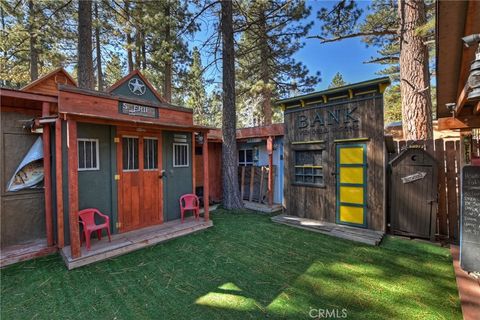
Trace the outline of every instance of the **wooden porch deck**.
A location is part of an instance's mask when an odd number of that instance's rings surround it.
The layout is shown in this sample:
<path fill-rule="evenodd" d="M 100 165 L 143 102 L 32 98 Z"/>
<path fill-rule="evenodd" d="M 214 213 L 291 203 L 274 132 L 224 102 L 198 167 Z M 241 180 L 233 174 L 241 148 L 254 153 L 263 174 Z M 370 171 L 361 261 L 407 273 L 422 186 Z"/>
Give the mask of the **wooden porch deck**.
<path fill-rule="evenodd" d="M 9 246 L 1 249 L 0 252 L 0 267 L 4 267 L 15 263 L 51 254 L 57 251 L 57 247 L 53 246 L 48 247 L 46 239 L 38 239 L 33 241 L 32 241 L 21 244 Z"/>
<path fill-rule="evenodd" d="M 283 214 L 270 218 L 274 222 L 279 223 L 316 232 L 340 238 L 363 243 L 376 246 L 379 245 L 384 235 L 383 232 L 360 228 L 353 227 L 322 221 L 321 221 Z"/>
<path fill-rule="evenodd" d="M 153 226 L 119 234 L 112 235 L 112 241 L 108 242 L 108 237 L 102 237 L 102 240 L 92 239 L 91 244 L 91 249 L 87 251 L 84 242 L 81 248 L 81 257 L 72 259 L 71 254 L 70 246 L 66 246 L 60 251 L 66 265 L 69 270 L 107 259 L 131 252 L 136 250 L 150 246 L 172 239 L 200 231 L 213 226 L 212 220 L 206 221 L 201 218 L 198 222 L 192 217 L 188 217 L 183 224 L 178 220 L 170 221 L 157 226 Z"/>

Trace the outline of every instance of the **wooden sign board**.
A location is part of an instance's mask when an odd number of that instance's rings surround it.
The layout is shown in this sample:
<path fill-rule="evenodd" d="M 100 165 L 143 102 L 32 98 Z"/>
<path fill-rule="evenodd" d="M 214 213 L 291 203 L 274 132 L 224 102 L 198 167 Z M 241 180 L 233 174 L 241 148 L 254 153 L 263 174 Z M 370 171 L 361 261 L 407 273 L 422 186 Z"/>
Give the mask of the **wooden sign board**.
<path fill-rule="evenodd" d="M 461 266 L 464 270 L 469 272 L 476 271 L 480 271 L 480 166 L 466 166 L 462 168 L 461 191 L 461 228 L 460 251 L 460 262 Z"/>
<path fill-rule="evenodd" d="M 158 118 L 158 112 L 157 108 L 146 106 L 129 103 L 123 102 L 119 102 L 119 111 L 120 113 L 129 115 L 133 116 L 137 116 L 153 118 Z"/>

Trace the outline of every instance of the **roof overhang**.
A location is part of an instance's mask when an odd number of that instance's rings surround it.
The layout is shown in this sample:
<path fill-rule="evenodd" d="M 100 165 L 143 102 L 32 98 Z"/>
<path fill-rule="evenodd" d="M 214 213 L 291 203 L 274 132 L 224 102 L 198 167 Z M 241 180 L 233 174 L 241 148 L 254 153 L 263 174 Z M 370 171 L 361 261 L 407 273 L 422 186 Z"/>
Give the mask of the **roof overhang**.
<path fill-rule="evenodd" d="M 468 102 L 467 98 L 469 87 L 465 85 L 469 74 L 470 65 L 473 59 L 477 46 L 473 45 L 468 48 L 464 46 L 461 38 L 470 34 L 480 33 L 480 2 L 476 0 L 468 1 L 436 1 L 436 39 L 437 43 L 436 50 L 437 107 L 437 115 L 439 119 L 439 129 L 465 129 L 478 122 L 471 117 L 480 116 L 480 102 Z M 446 103 L 456 103 L 455 115 L 457 118 L 456 122 L 450 119 L 446 120 L 439 118 L 449 118 L 453 115 L 446 107 Z M 467 119 L 468 123 L 462 121 Z"/>

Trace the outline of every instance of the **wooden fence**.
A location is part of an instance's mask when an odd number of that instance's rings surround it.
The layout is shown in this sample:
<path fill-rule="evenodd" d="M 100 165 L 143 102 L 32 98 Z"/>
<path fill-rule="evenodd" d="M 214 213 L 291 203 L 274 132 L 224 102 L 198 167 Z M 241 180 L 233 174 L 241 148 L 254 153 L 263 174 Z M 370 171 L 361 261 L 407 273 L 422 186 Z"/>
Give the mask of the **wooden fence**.
<path fill-rule="evenodd" d="M 241 166 L 237 168 L 239 177 L 238 180 L 240 185 L 241 197 L 243 200 L 256 202 L 261 203 L 268 204 L 268 182 L 269 166 Z M 276 166 L 272 166 L 272 177 L 275 173 Z M 273 193 L 275 187 L 273 187 L 272 192 Z M 274 185 L 274 181 L 272 181 L 272 185 Z"/>
<path fill-rule="evenodd" d="M 394 141 L 396 153 L 389 156 L 390 159 L 407 147 L 413 145 L 422 147 L 428 152 L 437 160 L 439 169 L 438 176 L 438 206 L 436 230 L 436 235 L 439 240 L 447 240 L 453 243 L 458 243 L 460 234 L 459 224 L 460 222 L 460 212 L 459 208 L 460 200 L 459 188 L 460 164 L 460 139 L 437 139 L 433 141 L 406 141 L 404 140 Z M 480 140 L 473 140 L 472 149 L 472 154 L 480 155 Z"/>

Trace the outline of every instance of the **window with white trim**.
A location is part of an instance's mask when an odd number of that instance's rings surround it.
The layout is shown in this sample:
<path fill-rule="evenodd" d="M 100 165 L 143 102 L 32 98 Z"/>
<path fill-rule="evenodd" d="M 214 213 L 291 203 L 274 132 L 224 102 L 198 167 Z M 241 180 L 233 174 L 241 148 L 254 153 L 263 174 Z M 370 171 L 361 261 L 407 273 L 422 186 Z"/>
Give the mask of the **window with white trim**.
<path fill-rule="evenodd" d="M 78 152 L 78 171 L 98 170 L 100 169 L 99 162 L 99 139 L 89 139 L 81 138 L 77 140 Z"/>
<path fill-rule="evenodd" d="M 189 165 L 189 145 L 185 143 L 174 143 L 173 146 L 173 167 L 188 167 Z"/>
<path fill-rule="evenodd" d="M 239 166 L 252 166 L 253 164 L 253 149 L 242 149 L 237 151 L 239 155 L 238 160 Z"/>

